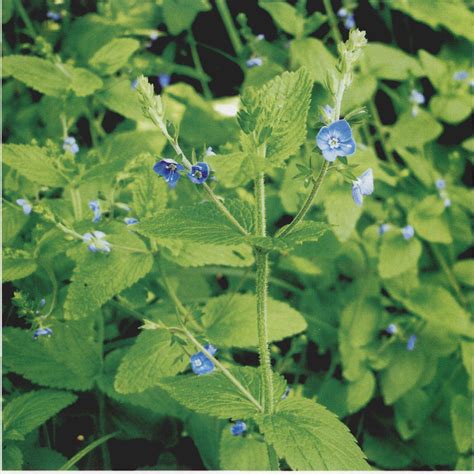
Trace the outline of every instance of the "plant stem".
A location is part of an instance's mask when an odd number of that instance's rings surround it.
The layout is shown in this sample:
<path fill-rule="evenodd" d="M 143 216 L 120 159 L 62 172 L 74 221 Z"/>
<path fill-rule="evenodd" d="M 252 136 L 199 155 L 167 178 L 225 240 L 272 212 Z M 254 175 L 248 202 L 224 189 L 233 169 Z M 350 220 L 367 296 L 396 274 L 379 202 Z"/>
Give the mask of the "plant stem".
<path fill-rule="evenodd" d="M 232 17 L 227 5 L 226 0 L 216 0 L 216 5 L 226 29 L 228 34 L 234 50 L 238 57 L 240 56 L 243 49 L 243 46 L 239 36 L 239 34 L 233 22 Z"/>
<path fill-rule="evenodd" d="M 338 21 L 331 4 L 331 0 L 323 0 L 324 7 L 328 16 L 329 21 L 333 38 L 336 43 L 337 44 L 341 42 L 342 42 L 342 37 L 338 27 Z"/>
<path fill-rule="evenodd" d="M 200 76 L 199 80 L 200 80 L 204 95 L 206 99 L 212 99 L 212 93 L 208 85 L 208 81 L 207 81 L 205 72 L 204 72 L 200 58 L 198 53 L 195 39 L 191 29 L 189 29 L 188 36 L 188 40 L 190 44 L 191 53 L 194 64 Z"/>
<path fill-rule="evenodd" d="M 37 34 L 33 25 L 27 13 L 22 4 L 22 0 L 16 0 L 15 5 L 16 3 L 16 8 L 20 16 L 25 24 L 27 30 L 30 37 L 34 39 L 36 38 Z"/>
<path fill-rule="evenodd" d="M 80 193 L 77 187 L 71 186 L 70 192 L 71 194 L 72 203 L 74 212 L 75 220 L 79 221 L 83 219 L 82 206 Z"/>
<path fill-rule="evenodd" d="M 270 414 L 273 412 L 273 375 L 268 340 L 268 308 L 267 299 L 268 289 L 269 267 L 268 251 L 258 248 L 255 249 L 256 269 L 256 288 L 257 310 L 257 322 L 260 366 L 262 381 L 263 392 L 264 412 Z M 256 218 L 256 235 L 260 237 L 266 237 L 266 220 L 264 172 L 259 172 L 255 180 Z"/>

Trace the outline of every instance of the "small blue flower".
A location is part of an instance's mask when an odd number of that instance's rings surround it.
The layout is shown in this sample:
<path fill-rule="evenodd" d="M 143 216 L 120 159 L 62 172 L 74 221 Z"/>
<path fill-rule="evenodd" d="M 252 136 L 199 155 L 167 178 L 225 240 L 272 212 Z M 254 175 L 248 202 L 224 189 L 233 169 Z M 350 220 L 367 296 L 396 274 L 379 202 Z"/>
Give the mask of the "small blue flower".
<path fill-rule="evenodd" d="M 263 59 L 259 57 L 255 57 L 247 60 L 246 63 L 247 68 L 259 67 L 263 65 Z"/>
<path fill-rule="evenodd" d="M 420 105 L 425 103 L 425 98 L 423 94 L 418 91 L 414 89 L 413 89 L 410 94 L 410 100 L 412 103 Z"/>
<path fill-rule="evenodd" d="M 30 202 L 26 199 L 17 199 L 16 202 L 19 206 L 21 206 L 25 215 L 29 215 L 30 214 L 32 210 L 32 206 Z"/>
<path fill-rule="evenodd" d="M 208 147 L 206 150 L 205 155 L 208 156 L 215 156 L 216 154 L 213 150 L 213 148 L 212 147 Z"/>
<path fill-rule="evenodd" d="M 379 225 L 379 235 L 381 236 L 385 234 L 390 228 L 390 224 L 386 223 Z"/>
<path fill-rule="evenodd" d="M 354 154 L 356 149 L 356 145 L 352 135 L 352 131 L 348 122 L 343 119 L 321 128 L 316 138 L 316 142 L 326 160 L 332 163 L 338 156 L 346 156 Z"/>
<path fill-rule="evenodd" d="M 356 205 L 361 206 L 363 202 L 363 196 L 372 194 L 374 190 L 373 173 L 371 168 L 367 170 L 353 182 L 352 191 L 352 196 L 354 201 Z"/>
<path fill-rule="evenodd" d="M 161 88 L 163 89 L 169 86 L 171 81 L 171 76 L 163 73 L 163 74 L 158 75 L 158 81 Z"/>
<path fill-rule="evenodd" d="M 414 228 L 410 225 L 408 225 L 403 228 L 402 229 L 402 233 L 403 237 L 407 240 L 411 239 L 414 235 L 415 233 Z"/>
<path fill-rule="evenodd" d="M 90 200 L 88 204 L 89 208 L 93 211 L 94 216 L 93 218 L 93 222 L 95 223 L 99 222 L 101 218 L 101 214 L 100 205 L 98 201 L 96 200 Z"/>
<path fill-rule="evenodd" d="M 47 18 L 52 20 L 56 22 L 58 22 L 60 21 L 62 17 L 60 13 L 58 12 L 48 11 L 47 14 Z"/>
<path fill-rule="evenodd" d="M 43 297 L 40 301 L 40 307 L 44 307 L 46 303 L 46 299 L 44 298 Z"/>
<path fill-rule="evenodd" d="M 285 400 L 289 395 L 291 390 L 289 386 L 287 386 L 284 393 L 282 394 L 281 399 L 281 400 Z"/>
<path fill-rule="evenodd" d="M 208 179 L 209 175 L 210 169 L 208 164 L 203 162 L 199 162 L 192 166 L 191 170 L 187 176 L 193 183 L 198 184 L 202 184 Z"/>
<path fill-rule="evenodd" d="M 74 137 L 67 137 L 64 139 L 63 146 L 63 150 L 71 153 L 76 154 L 79 152 L 79 148 Z"/>
<path fill-rule="evenodd" d="M 247 432 L 247 427 L 245 422 L 241 420 L 238 420 L 232 425 L 230 429 L 231 433 L 233 436 L 237 436 L 242 435 L 246 430 Z"/>
<path fill-rule="evenodd" d="M 262 41 L 265 40 L 265 35 L 263 34 L 259 34 L 256 36 L 256 40 L 258 41 Z"/>
<path fill-rule="evenodd" d="M 138 219 L 131 217 L 126 217 L 124 220 L 124 222 L 128 225 L 133 225 L 138 223 L 139 222 Z"/>
<path fill-rule="evenodd" d="M 150 40 L 152 41 L 156 41 L 158 38 L 159 37 L 159 33 L 157 31 L 153 31 L 149 36 Z"/>
<path fill-rule="evenodd" d="M 391 335 L 393 335 L 397 333 L 398 331 L 398 329 L 396 325 L 392 323 L 391 324 L 390 323 L 386 329 L 386 332 Z"/>
<path fill-rule="evenodd" d="M 406 348 L 408 351 L 412 351 L 414 350 L 417 339 L 417 336 L 414 334 L 412 334 L 409 338 L 407 342 Z"/>
<path fill-rule="evenodd" d="M 136 90 L 138 83 L 138 79 L 133 79 L 131 82 L 131 88 L 132 90 Z"/>
<path fill-rule="evenodd" d="M 38 328 L 38 329 L 34 331 L 33 338 L 35 340 L 39 339 L 38 338 L 38 337 L 45 336 L 51 337 L 51 336 L 53 333 L 52 329 L 48 328 Z"/>
<path fill-rule="evenodd" d="M 344 27 L 348 30 L 350 30 L 355 27 L 355 19 L 353 14 L 349 14 L 351 15 L 348 15 L 344 22 Z"/>
<path fill-rule="evenodd" d="M 444 206 L 446 207 L 446 208 L 451 206 L 452 202 L 450 198 L 447 197 L 443 199 Z"/>
<path fill-rule="evenodd" d="M 348 10 L 344 8 L 340 8 L 337 13 L 337 16 L 341 17 L 339 18 L 344 18 L 349 14 Z"/>
<path fill-rule="evenodd" d="M 457 81 L 462 81 L 466 80 L 469 76 L 469 74 L 467 71 L 463 70 L 454 72 L 453 79 Z"/>
<path fill-rule="evenodd" d="M 440 178 L 441 179 L 437 179 L 435 183 L 436 187 L 438 190 L 442 190 L 445 189 L 446 185 L 445 180 Z"/>
<path fill-rule="evenodd" d="M 184 166 L 171 159 L 164 159 L 154 164 L 153 170 L 159 175 L 163 177 L 168 184 L 170 188 L 174 188 L 180 178 L 180 171 L 184 170 Z"/>
<path fill-rule="evenodd" d="M 83 242 L 88 244 L 89 250 L 93 252 L 102 252 L 107 253 L 111 251 L 111 244 L 104 239 L 106 235 L 100 231 L 92 231 L 94 232 L 84 234 L 82 237 L 83 238 Z"/>
<path fill-rule="evenodd" d="M 204 375 L 210 373 L 214 370 L 214 365 L 212 361 L 204 354 L 205 353 L 201 351 L 191 356 L 190 361 L 193 372 L 197 375 Z M 204 347 L 212 356 L 218 351 L 215 347 L 209 344 Z"/>

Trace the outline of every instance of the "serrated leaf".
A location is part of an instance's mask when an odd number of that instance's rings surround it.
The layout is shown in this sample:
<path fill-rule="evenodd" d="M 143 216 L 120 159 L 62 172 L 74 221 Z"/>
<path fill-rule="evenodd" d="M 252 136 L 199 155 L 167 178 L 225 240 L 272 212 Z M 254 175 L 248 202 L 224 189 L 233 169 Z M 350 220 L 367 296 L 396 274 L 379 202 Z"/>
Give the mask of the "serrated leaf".
<path fill-rule="evenodd" d="M 69 65 L 64 66 L 70 77 L 71 82 L 70 86 L 75 93 L 79 97 L 84 97 L 92 94 L 99 89 L 103 87 L 103 83 L 101 79 L 97 75 L 86 69 L 82 68 L 75 68 Z"/>
<path fill-rule="evenodd" d="M 172 35 L 177 35 L 186 29 L 190 27 L 198 13 L 203 11 L 207 11 L 211 9 L 211 6 L 207 0 L 163 0 L 163 14 L 165 22 L 169 30 Z"/>
<path fill-rule="evenodd" d="M 111 41 L 99 49 L 88 62 L 91 66 L 104 74 L 109 75 L 116 73 L 116 72 L 127 64 L 132 54 L 139 48 L 140 44 L 137 40 L 129 38 L 116 38 Z"/>
<path fill-rule="evenodd" d="M 306 242 L 314 242 L 318 241 L 320 237 L 322 237 L 327 230 L 331 229 L 331 226 L 327 224 L 322 222 L 308 221 L 302 221 L 296 226 L 291 233 L 284 237 L 280 239 L 275 239 L 276 241 L 280 240 L 286 245 L 290 248 L 300 245 Z"/>
<path fill-rule="evenodd" d="M 106 234 L 106 240 L 112 244 L 111 252 L 106 254 L 90 252 L 84 244 L 76 256 L 76 265 L 70 283 L 64 307 L 66 319 L 78 319 L 88 317 L 110 299 L 125 289 L 131 286 L 147 274 L 151 269 L 153 262 L 152 254 L 148 252 L 146 247 L 142 240 L 135 235 L 124 225 L 113 226 L 114 234 Z"/>
<path fill-rule="evenodd" d="M 416 237 L 406 240 L 399 231 L 393 230 L 383 235 L 380 250 L 378 268 L 379 273 L 382 278 L 391 278 L 399 275 L 417 266 L 417 264 L 422 252 L 422 245 Z"/>
<path fill-rule="evenodd" d="M 308 399 L 289 399 L 282 402 L 275 414 L 260 416 L 257 420 L 267 442 L 273 445 L 279 457 L 284 458 L 290 467 L 295 470 L 313 471 L 330 470 L 369 470 L 365 457 L 348 429 L 337 417 L 322 406 Z"/>
<path fill-rule="evenodd" d="M 473 408 L 472 404 L 472 400 L 467 397 L 457 394 L 459 395 L 454 396 L 451 402 L 450 413 L 454 439 L 459 452 L 464 453 L 468 452 L 472 445 L 472 425 L 471 420 L 468 414 L 472 412 Z"/>
<path fill-rule="evenodd" d="M 23 466 L 23 454 L 20 448 L 13 443 L 9 443 L 2 449 L 2 466 L 3 470 L 21 470 Z"/>
<path fill-rule="evenodd" d="M 210 299 L 204 308 L 202 322 L 206 329 L 206 333 L 212 343 L 228 347 L 254 347 L 258 346 L 257 327 L 256 300 L 255 295 L 249 294 L 235 294 L 233 295 L 224 295 Z M 287 303 L 268 298 L 268 332 L 269 342 L 277 341 L 297 334 L 305 330 L 307 325 L 302 315 Z"/>
<path fill-rule="evenodd" d="M 62 454 L 52 449 L 46 448 L 33 448 L 29 447 L 24 460 L 24 469 L 28 471 L 35 470 L 57 471 L 67 462 L 67 458 Z"/>
<path fill-rule="evenodd" d="M 244 419 L 255 416 L 258 412 L 258 408 L 221 372 L 214 372 L 210 374 L 200 376 L 192 375 L 165 378 L 160 380 L 160 386 L 185 407 L 197 412 L 220 418 Z M 257 368 L 249 367 L 230 368 L 231 373 L 241 384 L 258 402 L 261 398 L 260 388 L 261 378 L 260 372 Z M 281 376 L 274 374 L 274 401 L 279 402 L 287 384 Z"/>
<path fill-rule="evenodd" d="M 11 401 L 5 406 L 3 414 L 3 421 L 4 439 L 11 440 L 23 440 L 25 436 L 67 406 L 73 403 L 77 400 L 77 396 L 68 392 L 49 390 L 37 390 L 21 395 Z"/>
<path fill-rule="evenodd" d="M 2 281 L 4 282 L 22 279 L 30 275 L 36 271 L 37 265 L 35 259 L 30 258 L 26 258 L 4 257 L 3 262 L 3 266 Z"/>
<path fill-rule="evenodd" d="M 296 72 L 285 72 L 267 83 L 256 91 L 249 91 L 252 96 L 252 107 L 257 110 L 256 115 L 256 130 L 260 131 L 269 125 L 273 131 L 266 142 L 266 160 L 274 165 L 280 165 L 288 158 L 296 153 L 306 138 L 306 122 L 309 108 L 312 89 L 312 81 L 305 69 L 301 68 Z M 244 153 L 255 155 L 255 145 L 253 137 L 242 132 L 241 137 L 241 142 Z"/>
<path fill-rule="evenodd" d="M 3 332 L 4 366 L 7 370 L 21 375 L 35 383 L 49 387 L 76 390 L 89 390 L 93 385 L 94 379 L 101 367 L 101 360 L 99 348 L 94 339 L 94 332 L 89 322 L 70 322 L 66 323 L 56 322 L 51 325 L 54 334 L 50 337 L 43 337 L 33 341 L 32 332 L 15 328 L 5 328 Z"/>
<path fill-rule="evenodd" d="M 147 389 L 158 385 L 161 378 L 176 374 L 184 370 L 189 364 L 189 360 L 180 345 L 172 342 L 171 334 L 166 330 L 157 329 L 159 330 L 145 330 L 137 337 L 135 343 L 123 358 L 118 369 L 114 384 L 114 387 L 117 392 L 125 394 L 132 393 L 140 393 Z"/>
<path fill-rule="evenodd" d="M 39 184 L 54 187 L 63 187 L 67 182 L 66 178 L 55 168 L 45 149 L 37 146 L 29 145 L 21 145 L 9 144 L 2 147 L 4 163 L 17 171 L 17 172 L 31 181 Z"/>

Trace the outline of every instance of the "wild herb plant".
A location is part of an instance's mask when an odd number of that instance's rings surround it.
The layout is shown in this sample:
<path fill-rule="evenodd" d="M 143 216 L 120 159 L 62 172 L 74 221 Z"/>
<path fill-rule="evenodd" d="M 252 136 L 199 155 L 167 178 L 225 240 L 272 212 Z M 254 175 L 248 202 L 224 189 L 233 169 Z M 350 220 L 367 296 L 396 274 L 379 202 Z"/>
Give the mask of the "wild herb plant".
<path fill-rule="evenodd" d="M 67 469 L 76 466 L 109 469 L 116 466 L 114 454 L 135 439 L 151 440 L 161 450 L 155 468 L 189 468 L 186 456 L 176 455 L 189 435 L 204 467 L 211 469 L 365 470 L 372 464 L 380 468 L 469 466 L 473 326 L 468 314 L 467 286 L 472 286 L 472 266 L 462 253 L 470 246 L 469 196 L 461 181 L 472 138 L 455 148 L 442 142 L 441 131 L 468 118 L 472 87 L 462 38 L 472 35 L 460 20 L 471 13 L 460 4 L 433 1 L 428 11 L 421 3 L 393 0 L 389 6 L 370 2 L 391 30 L 394 11 L 435 27 L 441 25 L 459 38 L 437 57 L 421 49 L 417 57 L 382 43 L 367 42 L 365 33 L 356 27 L 358 2 L 348 0 L 336 11 L 331 0 L 323 0 L 325 12 L 307 13 L 306 2 L 258 1 L 280 31 L 274 43 L 252 30 L 245 14 L 233 18 L 224 0 L 215 1 L 236 56 L 223 55 L 246 72 L 240 97 L 215 100 L 191 27 L 198 13 L 211 11 L 206 0 L 183 4 L 177 0 L 130 2 L 98 2 L 98 12 L 76 17 L 66 8 L 55 6 L 35 23 L 25 2 L 4 2 L 4 23 L 22 24 L 20 37 L 11 31 L 3 64 L 7 143 L 4 147 L 3 276 L 13 294 L 4 321 L 4 468 Z M 194 67 L 179 64 L 173 42 L 157 56 L 151 52 L 162 35 L 160 21 L 172 37 L 183 37 Z M 375 100 L 376 91 L 384 93 L 398 118 L 393 125 L 383 124 Z M 75 443 L 84 442 L 83 426 L 88 426 L 87 446 L 61 449 L 62 433 L 73 430 Z M 196 82 L 203 95 L 176 79 L 181 75 Z M 326 43 L 314 36 L 327 26 Z M 430 98 L 424 75 L 436 91 Z"/>

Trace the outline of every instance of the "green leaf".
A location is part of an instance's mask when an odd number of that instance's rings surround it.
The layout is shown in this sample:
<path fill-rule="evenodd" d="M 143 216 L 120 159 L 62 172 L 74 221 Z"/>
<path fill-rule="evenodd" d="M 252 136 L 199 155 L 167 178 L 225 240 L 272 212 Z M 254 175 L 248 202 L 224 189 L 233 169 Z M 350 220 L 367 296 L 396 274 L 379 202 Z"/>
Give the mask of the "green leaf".
<path fill-rule="evenodd" d="M 421 376 L 425 367 L 425 357 L 422 351 L 418 350 L 411 351 L 407 351 L 404 346 L 397 346 L 395 354 L 390 365 L 381 372 L 380 381 L 381 389 L 384 401 L 388 405 L 392 404 L 414 387 Z"/>
<path fill-rule="evenodd" d="M 468 118 L 471 113 L 471 108 L 469 104 L 470 95 L 455 95 L 445 96 L 435 95 L 430 102 L 430 109 L 433 113 L 435 117 L 437 117 L 447 123 L 452 124 L 456 124 L 461 122 Z"/>
<path fill-rule="evenodd" d="M 218 178 L 218 183 L 227 188 L 234 188 L 246 184 L 252 177 L 252 171 L 253 167 L 247 155 L 241 152 L 233 152 L 235 153 L 223 154 L 217 154 L 214 156 L 207 156 L 206 161 Z"/>
<path fill-rule="evenodd" d="M 442 199 L 438 196 L 428 196 L 413 207 L 408 214 L 408 222 L 413 225 L 416 232 L 424 239 L 431 242 L 447 244 L 452 243 L 452 238 L 446 214 L 446 209 Z"/>
<path fill-rule="evenodd" d="M 295 7 L 283 1 L 265 0 L 260 0 L 259 5 L 262 9 L 266 10 L 272 17 L 277 26 L 287 33 L 294 36 L 298 37 L 303 36 L 305 24 L 305 18 L 299 14 Z"/>
<path fill-rule="evenodd" d="M 4 246 L 11 245 L 16 245 L 17 243 L 16 237 L 30 217 L 24 214 L 20 206 L 12 205 L 2 205 L 2 232 L 3 244 Z M 3 158 L 6 156 L 3 153 Z"/>
<path fill-rule="evenodd" d="M 7 443 L 4 447 L 2 453 L 2 466 L 3 470 L 21 470 L 23 466 L 23 454 L 20 448 L 14 444 Z"/>
<path fill-rule="evenodd" d="M 427 143 L 436 139 L 441 133 L 443 128 L 429 113 L 422 109 L 420 109 L 414 118 L 409 110 L 399 116 L 398 120 L 392 128 L 390 137 L 390 141 L 395 148 L 402 147 L 420 147 Z"/>
<path fill-rule="evenodd" d="M 30 275 L 36 271 L 37 265 L 35 259 L 28 258 L 4 257 L 3 262 L 3 266 L 2 281 L 4 282 L 22 279 Z"/>
<path fill-rule="evenodd" d="M 374 437 L 365 432 L 363 448 L 369 460 L 373 461 L 376 465 L 386 469 L 403 469 L 410 465 L 412 457 L 408 447 L 403 444 L 395 437 L 390 437 L 381 439 L 380 437 Z"/>
<path fill-rule="evenodd" d="M 454 439 L 459 452 L 466 453 L 471 449 L 472 443 L 472 421 L 468 415 L 473 410 L 472 399 L 462 395 L 456 395 L 452 398 L 450 412 Z"/>
<path fill-rule="evenodd" d="M 17 172 L 31 181 L 38 184 L 53 187 L 63 187 L 67 182 L 65 178 L 55 167 L 47 153 L 46 149 L 31 145 L 21 145 L 10 144 L 2 146 L 4 163 L 17 171 Z"/>
<path fill-rule="evenodd" d="M 258 408 L 221 372 L 214 372 L 203 376 L 189 375 L 161 379 L 159 385 L 181 404 L 194 411 L 219 418 L 244 419 L 255 416 L 258 412 Z M 260 389 L 261 378 L 259 369 L 251 367 L 237 367 L 229 370 L 231 373 L 241 384 L 258 402 L 261 398 Z M 274 401 L 279 402 L 287 384 L 281 376 L 274 374 Z"/>
<path fill-rule="evenodd" d="M 233 295 L 224 295 L 210 299 L 203 310 L 204 314 L 202 321 L 206 329 L 206 333 L 212 342 L 227 347 L 254 347 L 258 346 L 257 328 L 256 299 L 254 294 L 235 294 Z M 268 332 L 269 342 L 277 341 L 297 334 L 305 330 L 307 326 L 305 321 L 301 314 L 286 303 L 269 298 L 268 303 Z"/>
<path fill-rule="evenodd" d="M 92 57 L 89 61 L 90 66 L 102 73 L 106 75 L 111 75 L 115 73 L 129 62 L 130 58 L 136 50 L 140 47 L 140 43 L 136 40 L 129 38 L 116 38 L 111 41 L 99 49 Z"/>
<path fill-rule="evenodd" d="M 220 447 L 219 451 L 220 465 L 220 470 L 243 471 L 270 471 L 271 467 L 269 458 L 267 445 L 263 440 L 251 437 L 233 436 L 230 431 L 230 424 L 224 428 L 220 441 Z"/>
<path fill-rule="evenodd" d="M 252 89 L 248 92 L 253 98 L 249 99 L 254 110 L 259 110 L 255 113 L 256 131 L 257 135 L 267 127 L 271 127 L 271 134 L 266 140 L 266 159 L 274 165 L 282 165 L 283 161 L 295 154 L 306 139 L 306 123 L 310 102 L 312 87 L 312 81 L 305 69 L 301 68 L 296 72 L 285 72 L 272 80 L 256 91 Z M 241 133 L 241 141 L 244 153 L 255 156 L 254 136 Z"/>
<path fill-rule="evenodd" d="M 99 348 L 94 339 L 94 332 L 90 323 L 80 322 L 70 322 L 66 323 L 54 322 L 51 326 L 53 333 L 52 337 L 33 340 L 32 332 L 15 328 L 5 328 L 3 332 L 4 366 L 7 370 L 21 375 L 35 383 L 55 388 L 62 388 L 74 390 L 87 390 L 93 387 L 95 377 L 101 369 L 101 360 Z"/>
<path fill-rule="evenodd" d="M 305 67 L 314 81 L 324 84 L 326 80 L 327 72 L 334 69 L 336 61 L 333 55 L 331 54 L 322 41 L 315 38 L 307 38 L 303 39 L 297 39 L 290 42 L 290 64 L 292 71 L 300 67 Z"/>
<path fill-rule="evenodd" d="M 433 185 L 433 181 L 432 177 L 434 172 L 430 163 L 425 157 L 420 154 L 414 154 L 401 147 L 400 147 L 395 150 L 403 159 L 405 163 L 408 167 L 413 173 L 420 182 L 427 188 L 431 188 Z"/>
<path fill-rule="evenodd" d="M 394 406 L 395 414 L 395 425 L 397 430 L 400 434 L 401 438 L 406 441 L 414 437 L 423 427 L 432 409 L 432 402 L 430 398 L 423 389 L 415 388 L 408 392 L 396 402 Z M 420 386 L 421 377 L 418 382 Z"/>
<path fill-rule="evenodd" d="M 5 24 L 9 22 L 13 14 L 15 8 L 13 0 L 6 0 L 2 1 L 2 24 Z"/>
<path fill-rule="evenodd" d="M 29 447 L 24 460 L 24 469 L 29 471 L 36 470 L 57 471 L 67 462 L 67 458 L 62 454 L 57 451 L 47 448 L 33 448 Z"/>
<path fill-rule="evenodd" d="M 133 345 L 123 358 L 118 369 L 115 380 L 114 387 L 117 392 L 125 394 L 132 393 L 139 393 L 151 387 L 157 386 L 163 377 L 174 375 L 182 371 L 189 365 L 189 361 L 182 347 L 177 343 L 173 341 L 171 335 L 167 330 L 161 329 L 155 330 L 145 330 L 140 333 Z"/>
<path fill-rule="evenodd" d="M 164 19 L 169 31 L 173 35 L 177 35 L 191 26 L 198 13 L 210 10 L 211 6 L 207 0 L 163 0 L 163 13 Z"/>
<path fill-rule="evenodd" d="M 447 80 L 449 77 L 449 70 L 448 65 L 446 62 L 439 58 L 430 54 L 424 50 L 420 50 L 418 53 L 423 67 L 424 72 L 428 77 L 430 81 L 437 90 L 441 90 L 445 87 Z"/>
<path fill-rule="evenodd" d="M 379 78 L 400 81 L 407 79 L 410 76 L 422 76 L 422 70 L 416 58 L 411 56 L 399 49 L 380 43 L 371 42 L 365 46 L 362 60 L 369 74 Z"/>
<path fill-rule="evenodd" d="M 467 260 L 462 260 L 455 263 L 453 267 L 453 271 L 455 276 L 461 283 L 471 287 L 474 286 L 474 259 Z"/>
<path fill-rule="evenodd" d="M 416 237 L 406 240 L 397 228 L 388 232 L 381 237 L 382 241 L 380 247 L 378 266 L 379 275 L 383 278 L 391 278 L 399 275 L 417 266 L 420 257 L 422 252 L 422 245 Z"/>
<path fill-rule="evenodd" d="M 23 440 L 25 436 L 67 406 L 75 402 L 77 398 L 74 394 L 67 392 L 48 390 L 37 390 L 19 396 L 11 401 L 5 406 L 3 414 L 3 421 L 4 439 L 11 440 Z"/>
<path fill-rule="evenodd" d="M 135 283 L 147 274 L 151 270 L 153 262 L 152 254 L 147 251 L 145 244 L 124 225 L 117 224 L 112 229 L 114 233 L 106 234 L 106 240 L 113 245 L 110 253 L 91 253 L 83 243 L 76 256 L 76 265 L 68 289 L 67 296 L 64 307 L 66 319 L 78 319 L 88 317 L 110 299 Z"/>
<path fill-rule="evenodd" d="M 232 245 L 244 243 L 246 239 L 219 211 L 213 203 L 205 202 L 179 209 L 169 209 L 155 216 L 151 219 L 146 219 L 135 227 L 138 232 L 148 237 L 160 239 L 174 239 L 205 244 Z"/>
<path fill-rule="evenodd" d="M 456 35 L 464 37 L 472 41 L 474 40 L 474 32 L 471 27 L 474 20 L 473 14 L 462 1 L 430 0 L 430 2 L 425 2 L 417 0 L 392 0 L 390 7 L 394 9 L 402 11 L 413 17 L 414 19 L 427 24 L 436 30 L 442 27 L 446 28 Z"/>
<path fill-rule="evenodd" d="M 284 458 L 290 467 L 294 470 L 316 471 L 327 470 L 369 470 L 363 454 L 349 430 L 337 417 L 322 406 L 308 399 L 288 399 L 281 403 L 274 415 L 261 415 L 257 420 L 267 442 L 273 445 L 279 457 Z"/>
<path fill-rule="evenodd" d="M 71 83 L 70 86 L 75 93 L 78 97 L 82 97 L 87 96 L 93 94 L 97 90 L 103 87 L 103 83 L 101 79 L 97 75 L 86 69 L 82 68 L 75 68 L 69 65 L 63 66 L 70 76 Z"/>
<path fill-rule="evenodd" d="M 310 221 L 302 221 L 296 226 L 294 228 L 291 233 L 284 237 L 274 239 L 274 243 L 277 247 L 281 243 L 290 248 L 300 245 L 306 242 L 315 242 L 319 240 L 319 238 L 323 236 L 327 230 L 331 229 L 331 226 L 325 223 L 321 222 Z"/>

